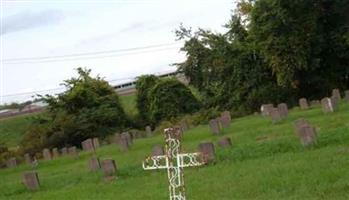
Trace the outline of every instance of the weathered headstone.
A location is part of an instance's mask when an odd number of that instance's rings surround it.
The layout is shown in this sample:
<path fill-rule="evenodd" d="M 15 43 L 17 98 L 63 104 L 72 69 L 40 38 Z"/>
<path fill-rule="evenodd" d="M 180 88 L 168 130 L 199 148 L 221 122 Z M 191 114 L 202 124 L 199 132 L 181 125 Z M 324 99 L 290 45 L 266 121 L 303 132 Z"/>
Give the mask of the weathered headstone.
<path fill-rule="evenodd" d="M 272 105 L 274 104 L 264 104 L 261 106 L 261 110 L 262 116 L 269 116 L 274 106 Z"/>
<path fill-rule="evenodd" d="M 280 105 L 279 103 L 277 107 L 279 112 L 279 113 L 282 119 L 283 118 L 287 118 L 288 114 L 288 107 L 286 103 L 280 103 Z"/>
<path fill-rule="evenodd" d="M 151 126 L 148 125 L 148 127 L 147 125 L 145 129 L 147 137 L 151 137 L 153 134 L 151 127 Z"/>
<path fill-rule="evenodd" d="M 152 149 L 152 156 L 157 156 L 164 155 L 164 149 L 162 145 L 155 145 Z"/>
<path fill-rule="evenodd" d="M 58 148 L 53 148 L 52 151 L 53 158 L 58 158 L 59 157 L 59 153 Z"/>
<path fill-rule="evenodd" d="M 348 101 L 349 101 L 349 90 L 346 90 L 345 93 L 345 100 Z"/>
<path fill-rule="evenodd" d="M 43 156 L 44 160 L 51 160 L 52 159 L 52 155 L 50 149 L 45 148 L 44 150 L 43 148 Z"/>
<path fill-rule="evenodd" d="M 209 125 L 210 129 L 213 134 L 217 135 L 221 133 L 221 128 L 220 121 L 216 118 L 217 119 L 212 119 L 209 121 Z"/>
<path fill-rule="evenodd" d="M 300 119 L 295 122 L 295 128 L 296 132 L 300 139 L 303 146 L 309 146 L 314 144 L 315 142 L 316 144 L 316 131 L 314 127 L 310 125 L 308 121 L 304 119 Z"/>
<path fill-rule="evenodd" d="M 223 148 L 228 147 L 230 147 L 232 144 L 231 139 L 228 137 L 224 137 L 225 138 L 221 138 L 219 141 L 218 139 L 217 145 Z"/>
<path fill-rule="evenodd" d="M 333 89 L 332 92 L 332 96 L 335 100 L 340 101 L 341 99 L 340 90 L 338 89 Z"/>
<path fill-rule="evenodd" d="M 335 111 L 337 106 L 335 102 L 332 98 L 330 98 L 326 97 L 322 99 L 321 102 L 323 112 L 326 113 L 334 112 Z"/>
<path fill-rule="evenodd" d="M 82 149 L 85 151 L 93 152 L 95 149 L 93 144 L 93 140 L 90 138 L 85 140 L 80 144 L 82 145 Z"/>
<path fill-rule="evenodd" d="M 318 100 L 314 100 L 310 101 L 310 106 L 312 107 L 316 107 L 321 105 L 320 101 Z"/>
<path fill-rule="evenodd" d="M 273 123 L 277 123 L 281 121 L 282 119 L 278 108 L 273 108 L 270 114 L 271 118 Z"/>
<path fill-rule="evenodd" d="M 89 169 L 92 171 L 97 171 L 101 168 L 100 163 L 100 161 L 98 157 L 94 156 L 90 158 L 88 165 L 89 165 Z"/>
<path fill-rule="evenodd" d="M 309 108 L 308 103 L 306 98 L 303 98 L 299 99 L 299 105 L 301 110 L 305 110 Z"/>
<path fill-rule="evenodd" d="M 63 147 L 61 150 L 61 153 L 63 156 L 68 155 L 68 148 L 67 147 Z"/>
<path fill-rule="evenodd" d="M 219 118 L 221 123 L 224 128 L 230 127 L 229 126 L 231 122 L 231 116 L 229 111 L 224 111 L 223 113 L 222 111 L 220 118 Z"/>
<path fill-rule="evenodd" d="M 129 134 L 127 133 L 124 133 L 120 134 L 120 136 L 118 140 L 118 144 L 121 150 L 123 151 L 127 151 L 130 147 L 132 143 L 131 142 L 131 138 Z"/>
<path fill-rule="evenodd" d="M 24 154 L 24 156 L 26 164 L 32 164 L 33 160 L 32 156 L 28 153 Z"/>
<path fill-rule="evenodd" d="M 115 132 L 114 137 L 113 141 L 114 139 L 114 143 L 119 144 L 120 138 L 121 138 L 121 134 L 120 133 L 116 133 Z"/>
<path fill-rule="evenodd" d="M 69 147 L 68 150 L 68 154 L 74 158 L 77 159 L 79 157 L 77 149 L 74 145 L 73 147 Z"/>
<path fill-rule="evenodd" d="M 214 144 L 211 142 L 207 142 L 203 143 L 200 143 L 198 147 L 199 151 L 200 153 L 201 151 L 203 162 L 207 164 L 208 163 L 213 162 L 215 159 L 215 151 Z"/>
<path fill-rule="evenodd" d="M 22 178 L 23 183 L 27 188 L 27 189 L 31 190 L 35 190 L 39 189 L 40 185 L 40 184 L 37 172 L 24 172 Z"/>
<path fill-rule="evenodd" d="M 117 168 L 115 161 L 111 159 L 106 159 L 102 161 L 101 166 L 104 176 L 104 180 L 109 181 L 113 180 L 114 178 L 115 180 L 115 175 Z"/>
<path fill-rule="evenodd" d="M 14 157 L 11 158 L 6 161 L 6 164 L 7 168 L 13 168 L 17 166 L 17 159 Z"/>
<path fill-rule="evenodd" d="M 95 149 L 99 148 L 100 146 L 99 140 L 96 136 L 94 139 L 93 137 L 93 145 Z"/>

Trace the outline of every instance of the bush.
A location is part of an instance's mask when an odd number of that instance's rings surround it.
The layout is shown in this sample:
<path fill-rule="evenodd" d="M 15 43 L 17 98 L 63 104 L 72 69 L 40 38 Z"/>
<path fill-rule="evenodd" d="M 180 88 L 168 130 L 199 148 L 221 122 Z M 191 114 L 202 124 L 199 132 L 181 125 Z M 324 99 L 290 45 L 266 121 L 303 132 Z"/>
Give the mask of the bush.
<path fill-rule="evenodd" d="M 195 112 L 199 110 L 202 104 L 195 98 L 190 89 L 176 79 L 163 79 L 158 82 L 151 90 L 149 94 L 150 104 L 150 114 L 152 121 L 157 123 L 162 120 L 170 120 L 184 114 L 190 114 Z"/>

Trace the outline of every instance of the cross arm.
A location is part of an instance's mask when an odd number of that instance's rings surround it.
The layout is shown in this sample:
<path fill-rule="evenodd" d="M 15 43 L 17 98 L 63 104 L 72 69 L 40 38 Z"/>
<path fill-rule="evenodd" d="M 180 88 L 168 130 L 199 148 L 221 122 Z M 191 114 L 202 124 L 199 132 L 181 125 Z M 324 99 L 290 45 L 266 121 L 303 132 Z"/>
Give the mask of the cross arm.
<path fill-rule="evenodd" d="M 185 153 L 183 154 L 178 154 L 178 162 L 180 167 L 184 167 L 199 166 L 204 165 L 204 162 L 202 162 L 202 154 L 200 153 Z"/>
<path fill-rule="evenodd" d="M 167 156 L 163 155 L 159 155 L 161 156 L 154 156 L 146 158 L 144 162 L 143 160 L 143 169 L 145 170 L 162 169 L 167 169 L 168 167 L 168 161 Z"/>

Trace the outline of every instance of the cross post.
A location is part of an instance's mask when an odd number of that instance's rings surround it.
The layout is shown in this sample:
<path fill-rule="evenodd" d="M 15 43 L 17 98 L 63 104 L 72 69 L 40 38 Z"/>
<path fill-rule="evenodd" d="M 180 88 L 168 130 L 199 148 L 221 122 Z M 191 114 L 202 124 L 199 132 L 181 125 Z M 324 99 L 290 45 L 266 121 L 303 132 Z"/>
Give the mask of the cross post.
<path fill-rule="evenodd" d="M 169 190 L 170 200 L 186 200 L 185 193 L 183 167 L 201 166 L 205 163 L 198 160 L 203 158 L 202 157 L 201 153 L 180 153 L 181 149 L 181 144 L 180 142 L 182 133 L 179 128 L 168 128 L 164 130 L 166 146 L 165 147 L 165 155 L 156 156 L 148 157 L 143 163 L 143 170 L 167 169 L 169 185 Z"/>

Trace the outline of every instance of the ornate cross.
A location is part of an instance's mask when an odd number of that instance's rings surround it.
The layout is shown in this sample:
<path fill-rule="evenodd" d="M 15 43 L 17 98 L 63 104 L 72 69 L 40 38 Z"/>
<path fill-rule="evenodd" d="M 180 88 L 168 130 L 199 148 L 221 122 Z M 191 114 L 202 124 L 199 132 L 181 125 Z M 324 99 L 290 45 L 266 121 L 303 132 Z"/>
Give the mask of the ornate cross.
<path fill-rule="evenodd" d="M 170 200 L 186 200 L 185 193 L 184 180 L 183 167 L 200 166 L 205 164 L 197 159 L 202 159 L 201 153 L 180 153 L 181 149 L 181 142 L 180 144 L 181 136 L 181 130 L 178 128 L 169 128 L 164 130 L 166 144 L 165 148 L 166 154 L 164 155 L 148 157 L 143 163 L 143 169 L 147 170 L 162 169 L 167 169 L 169 184 L 169 190 Z"/>

